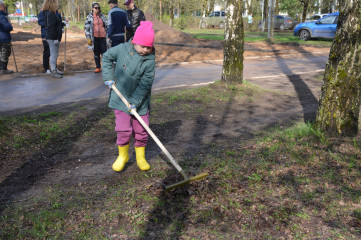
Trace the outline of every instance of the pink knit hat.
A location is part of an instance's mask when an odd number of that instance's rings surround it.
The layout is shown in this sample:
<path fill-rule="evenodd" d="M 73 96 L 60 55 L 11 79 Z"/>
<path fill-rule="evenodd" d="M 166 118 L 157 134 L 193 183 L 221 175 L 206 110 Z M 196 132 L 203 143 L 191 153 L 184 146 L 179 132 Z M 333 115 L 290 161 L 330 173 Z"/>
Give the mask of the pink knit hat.
<path fill-rule="evenodd" d="M 153 23 L 149 21 L 141 21 L 139 26 L 136 31 L 133 38 L 132 43 L 140 45 L 149 47 L 153 47 L 154 38 L 154 34 Z"/>

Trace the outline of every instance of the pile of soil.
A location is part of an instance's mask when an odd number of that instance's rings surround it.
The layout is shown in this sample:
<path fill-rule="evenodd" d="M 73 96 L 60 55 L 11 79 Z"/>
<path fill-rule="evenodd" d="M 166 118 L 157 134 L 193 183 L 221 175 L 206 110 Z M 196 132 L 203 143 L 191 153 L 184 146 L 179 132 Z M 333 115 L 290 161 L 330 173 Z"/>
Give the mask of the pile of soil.
<path fill-rule="evenodd" d="M 189 34 L 179 31 L 162 22 L 158 20 L 153 16 L 149 14 L 145 14 L 147 20 L 153 22 L 153 27 L 155 31 L 155 42 L 158 43 L 174 43 L 195 44 L 199 44 L 200 42 L 199 40 L 193 37 Z"/>

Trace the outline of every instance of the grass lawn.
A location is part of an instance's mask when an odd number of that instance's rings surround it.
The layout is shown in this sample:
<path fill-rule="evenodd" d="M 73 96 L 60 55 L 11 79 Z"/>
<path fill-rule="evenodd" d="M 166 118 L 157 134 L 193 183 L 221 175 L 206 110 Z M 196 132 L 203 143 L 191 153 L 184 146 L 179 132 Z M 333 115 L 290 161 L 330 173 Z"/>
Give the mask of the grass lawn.
<path fill-rule="evenodd" d="M 299 122 L 277 125 L 256 133 L 251 137 L 236 138 L 225 136 L 216 141 L 203 142 L 198 137 L 206 133 L 207 119 L 219 116 L 228 109 L 230 101 L 242 108 L 247 102 L 251 103 L 272 93 L 247 83 L 229 86 L 218 82 L 209 86 L 195 89 L 174 91 L 153 95 L 152 102 L 151 128 L 164 139 L 167 135 L 171 140 L 188 119 L 199 124 L 193 128 L 194 145 L 187 155 L 175 154 L 185 170 L 193 175 L 206 170 L 211 174 L 207 179 L 169 193 L 163 192 L 161 184 L 168 178 L 178 174 L 157 153 L 152 158 L 152 170 L 144 172 L 131 168 L 119 174 L 113 173 L 96 181 L 100 166 L 106 165 L 104 161 L 116 154 L 114 135 L 114 115 L 105 105 L 91 109 L 81 106 L 67 112 L 53 111 L 16 116 L 0 117 L 0 166 L 4 167 L 12 164 L 19 159 L 25 159 L 21 172 L 37 162 L 28 156 L 39 156 L 39 170 L 42 165 L 49 165 L 49 176 L 62 173 L 50 169 L 68 158 L 70 162 L 64 162 L 64 168 L 69 167 L 63 174 L 67 176 L 76 171 L 83 172 L 90 163 L 97 164 L 98 169 L 80 183 L 54 182 L 47 178 L 39 193 L 31 198 L 0 199 L 0 239 L 241 239 L 355 239 L 361 237 L 361 138 L 327 139 L 310 124 Z M 35 169 L 33 174 L 16 176 L 30 181 L 36 174 Z M 178 142 L 177 151 L 186 150 L 183 142 Z M 82 145 L 87 146 L 86 150 L 78 152 Z M 172 177 L 168 183 L 178 180 Z M 48 159 L 57 159 L 56 164 Z"/>
<path fill-rule="evenodd" d="M 288 43 L 292 42 L 297 43 L 301 45 L 309 45 L 323 47 L 330 47 L 332 43 L 332 40 L 325 39 L 321 39 L 306 41 L 301 40 L 297 37 L 293 36 L 293 31 L 288 31 L 286 32 L 274 32 L 274 38 L 273 43 Z M 183 31 L 190 34 L 194 37 L 199 39 L 216 40 L 224 40 L 224 31 L 221 29 L 187 29 Z M 245 32 L 245 41 L 248 42 L 264 41 L 268 41 L 268 32 Z"/>

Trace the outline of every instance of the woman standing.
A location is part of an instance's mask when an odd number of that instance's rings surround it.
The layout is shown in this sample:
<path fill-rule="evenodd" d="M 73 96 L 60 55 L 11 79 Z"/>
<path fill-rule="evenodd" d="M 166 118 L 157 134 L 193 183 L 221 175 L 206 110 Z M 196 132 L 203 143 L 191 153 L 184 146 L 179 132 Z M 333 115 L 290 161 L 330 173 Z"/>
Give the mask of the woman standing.
<path fill-rule="evenodd" d="M 62 32 L 63 24 L 61 20 L 56 13 L 58 8 L 58 0 L 45 0 L 43 4 L 43 12 L 45 19 L 45 25 L 47 32 L 45 37 L 50 49 L 50 59 L 51 75 L 56 78 L 62 78 L 62 72 L 57 69 L 56 65 L 59 51 L 59 47 L 62 36 Z"/>
<path fill-rule="evenodd" d="M 93 71 L 98 74 L 101 70 L 101 64 L 100 55 L 104 56 L 102 55 L 107 51 L 106 40 L 106 35 L 108 28 L 107 20 L 106 16 L 101 13 L 101 9 L 99 3 L 95 2 L 92 5 L 92 11 L 87 17 L 84 28 L 87 41 L 89 47 L 88 48 L 93 50 L 96 67 L 97 68 Z"/>

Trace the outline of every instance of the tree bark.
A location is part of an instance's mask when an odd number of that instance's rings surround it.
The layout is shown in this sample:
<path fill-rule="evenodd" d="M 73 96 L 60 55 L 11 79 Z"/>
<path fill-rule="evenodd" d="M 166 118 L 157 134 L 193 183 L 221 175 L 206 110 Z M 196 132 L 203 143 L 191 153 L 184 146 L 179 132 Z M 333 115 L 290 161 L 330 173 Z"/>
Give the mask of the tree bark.
<path fill-rule="evenodd" d="M 279 0 L 276 0 L 275 3 L 275 15 L 279 15 Z"/>
<path fill-rule="evenodd" d="M 273 40 L 274 34 L 274 0 L 269 0 L 270 2 L 269 6 L 269 10 L 268 19 L 269 19 L 268 24 L 268 39 Z"/>
<path fill-rule="evenodd" d="M 316 126 L 319 130 L 323 131 L 329 136 L 353 136 L 357 134 L 358 130 L 358 122 L 360 109 L 361 95 L 361 4 L 361 0 L 353 0 L 353 2 L 346 0 L 341 0 L 340 3 L 341 8 L 336 35 L 331 47 L 329 58 L 323 78 L 323 83 L 319 106 L 316 118 Z"/>
<path fill-rule="evenodd" d="M 77 8 L 77 12 L 78 10 L 77 15 L 77 22 L 81 21 L 80 20 L 80 7 L 78 3 Z"/>
<path fill-rule="evenodd" d="M 162 1 L 160 0 L 159 3 L 159 20 L 162 20 Z"/>
<path fill-rule="evenodd" d="M 213 11 L 214 11 L 215 0 L 210 0 L 209 2 L 209 6 L 207 15 L 205 16 L 207 16 Z"/>
<path fill-rule="evenodd" d="M 265 30 L 266 20 L 268 16 L 268 10 L 269 4 L 268 0 L 264 0 L 263 9 L 263 17 L 262 28 L 262 32 L 266 31 Z"/>
<path fill-rule="evenodd" d="M 222 81 L 225 81 L 227 83 L 243 83 L 243 64 L 244 42 L 244 28 L 242 16 L 243 8 L 243 0 L 227 0 L 226 5 L 227 14 L 226 15 L 225 33 L 224 52 L 224 57 L 222 73 Z"/>
<path fill-rule="evenodd" d="M 252 0 L 245 0 L 246 4 L 246 8 L 248 9 L 246 9 L 249 16 L 252 12 L 252 5 Z M 250 1 L 251 1 L 250 3 L 249 1 Z"/>
<path fill-rule="evenodd" d="M 310 3 L 310 2 L 309 0 L 305 0 L 301 2 L 303 3 L 303 5 L 302 20 L 302 22 L 305 22 L 306 20 L 308 7 Z"/>
<path fill-rule="evenodd" d="M 170 16 L 170 26 L 173 26 L 174 20 L 174 6 L 172 1 L 170 4 L 170 8 L 169 12 Z"/>

